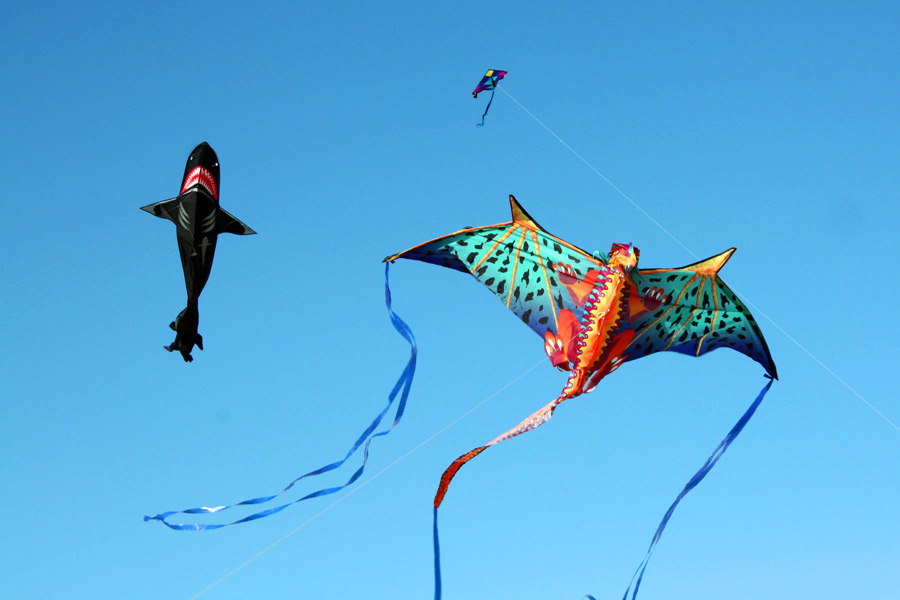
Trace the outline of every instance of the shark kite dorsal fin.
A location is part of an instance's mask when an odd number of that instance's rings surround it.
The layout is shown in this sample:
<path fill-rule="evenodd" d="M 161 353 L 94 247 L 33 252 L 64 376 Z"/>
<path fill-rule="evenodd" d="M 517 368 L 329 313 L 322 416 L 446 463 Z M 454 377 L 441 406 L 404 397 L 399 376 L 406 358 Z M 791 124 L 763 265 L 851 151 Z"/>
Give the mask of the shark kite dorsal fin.
<path fill-rule="evenodd" d="M 701 273 L 717 273 L 729 259 L 735 251 L 735 248 L 730 248 L 724 252 L 688 266 L 683 269 Z"/>
<path fill-rule="evenodd" d="M 544 231 L 542 227 L 532 218 L 518 202 L 514 196 L 510 195 L 509 197 L 513 221 L 515 223 L 534 230 Z"/>

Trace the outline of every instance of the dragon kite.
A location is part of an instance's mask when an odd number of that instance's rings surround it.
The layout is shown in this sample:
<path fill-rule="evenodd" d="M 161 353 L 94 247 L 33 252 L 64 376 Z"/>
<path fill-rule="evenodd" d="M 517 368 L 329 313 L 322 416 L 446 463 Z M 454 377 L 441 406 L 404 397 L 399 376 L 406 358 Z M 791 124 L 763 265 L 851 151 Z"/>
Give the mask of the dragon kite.
<path fill-rule="evenodd" d="M 452 480 L 462 466 L 490 447 L 545 424 L 562 402 L 594 390 L 600 381 L 624 363 L 658 352 L 672 351 L 697 357 L 722 347 L 739 351 L 762 365 L 770 381 L 699 472 L 691 480 L 667 512 L 638 571 L 634 592 L 636 596 L 646 564 L 667 522 L 681 498 L 698 484 L 748 421 L 778 374 L 765 340 L 751 313 L 717 274 L 734 252 L 734 248 L 693 264 L 675 269 L 638 269 L 639 250 L 631 244 L 613 244 L 608 257 L 595 256 L 545 231 L 511 195 L 512 222 L 465 229 L 424 243 L 383 259 L 388 263 L 401 259 L 417 260 L 472 274 L 542 339 L 546 355 L 553 366 L 570 374 L 559 396 L 514 427 L 454 460 L 441 476 L 434 502 L 435 599 L 440 599 L 441 589 L 437 513 Z"/>

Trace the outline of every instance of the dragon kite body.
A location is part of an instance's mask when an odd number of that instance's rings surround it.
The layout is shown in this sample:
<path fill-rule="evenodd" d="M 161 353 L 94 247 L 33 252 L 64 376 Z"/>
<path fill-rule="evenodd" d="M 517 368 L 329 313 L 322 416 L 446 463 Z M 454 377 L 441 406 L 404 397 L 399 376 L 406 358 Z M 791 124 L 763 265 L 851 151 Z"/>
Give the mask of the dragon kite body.
<path fill-rule="evenodd" d="M 570 374 L 559 396 L 513 428 L 456 459 L 443 473 L 434 501 L 435 518 L 436 598 L 441 597 L 437 537 L 437 511 L 454 476 L 463 465 L 491 446 L 531 430 L 549 421 L 559 403 L 594 390 L 599 382 L 623 363 L 665 350 L 698 356 L 726 346 L 746 355 L 762 365 L 771 380 L 778 375 L 763 335 L 749 311 L 717 274 L 733 253 L 733 248 L 705 260 L 677 269 L 638 269 L 639 249 L 629 244 L 614 244 L 608 257 L 592 255 L 546 231 L 510 196 L 513 221 L 496 225 L 463 229 L 385 258 L 386 263 L 402 258 L 426 262 L 473 274 L 514 313 L 543 339 L 545 352 L 552 365 Z M 717 452 L 692 481 L 692 489 L 731 441 L 731 436 Z M 749 419 L 764 394 L 760 394 L 739 428 Z M 654 539 L 651 550 L 674 507 L 674 503 Z"/>

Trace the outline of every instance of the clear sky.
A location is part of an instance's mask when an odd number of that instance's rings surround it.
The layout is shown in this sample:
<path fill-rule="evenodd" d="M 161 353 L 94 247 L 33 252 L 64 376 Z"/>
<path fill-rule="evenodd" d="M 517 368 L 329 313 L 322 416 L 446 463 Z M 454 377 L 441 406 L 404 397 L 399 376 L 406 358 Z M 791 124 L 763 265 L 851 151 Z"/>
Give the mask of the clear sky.
<path fill-rule="evenodd" d="M 644 578 L 641 599 L 896 598 L 900 550 L 900 432 L 860 398 L 900 424 L 896 318 L 900 170 L 900 8 L 893 2 L 620 2 L 478 2 L 445 3 L 88 3 L 6 2 L 0 10 L 0 201 L 3 206 L 0 417 L 0 587 L 9 598 L 430 598 L 432 594 L 431 503 L 441 472 L 455 457 L 501 433 L 557 395 L 565 379 L 546 362 L 541 341 L 469 276 L 404 260 L 391 269 L 395 308 L 417 335 L 421 357 L 406 415 L 394 432 L 373 442 L 370 465 L 354 491 L 299 504 L 269 519 L 212 532 L 180 533 L 142 520 L 142 515 L 275 493 L 297 475 L 340 458 L 382 406 L 409 353 L 384 311 L 382 257 L 462 227 L 508 221 L 508 195 L 513 193 L 544 228 L 590 251 L 632 241 L 645 267 L 677 267 L 736 246 L 722 278 L 752 303 L 781 376 L 740 438 L 674 515 Z M 562 405 L 549 425 L 486 452 L 460 472 L 441 509 L 445 598 L 619 599 L 671 501 L 765 383 L 758 363 L 724 350 L 696 359 L 664 352 L 624 366 L 588 395 Z M 173 225 L 137 209 L 176 194 L 189 150 L 206 139 L 221 158 L 221 205 L 260 233 L 251 237 L 220 236 L 214 270 L 199 304 L 205 348 L 190 365 L 161 348 L 174 338 L 167 326 L 185 303 Z M 476 127 L 488 98 L 470 94 L 487 68 L 509 70 L 482 129 Z M 360 462 L 320 479 L 323 486 L 341 484 Z M 607 184 L 596 168 L 653 219 Z"/>

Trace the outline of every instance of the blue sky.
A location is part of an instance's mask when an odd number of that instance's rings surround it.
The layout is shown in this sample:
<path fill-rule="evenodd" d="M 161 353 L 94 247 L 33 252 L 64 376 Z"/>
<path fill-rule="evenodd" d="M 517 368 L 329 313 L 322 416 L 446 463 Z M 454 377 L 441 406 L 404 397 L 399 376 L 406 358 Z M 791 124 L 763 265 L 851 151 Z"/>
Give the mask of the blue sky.
<path fill-rule="evenodd" d="M 675 514 L 646 573 L 641 598 L 896 597 L 900 432 L 861 401 L 860 396 L 898 424 L 896 282 L 884 274 L 897 266 L 900 63 L 896 47 L 900 13 L 895 3 L 571 3 L 373 3 L 89 5 L 34 2 L 0 7 L 4 93 L 0 94 L 0 199 L 4 208 L 0 452 L 4 529 L 0 539 L 0 579 L 10 598 L 432 597 L 431 502 L 441 472 L 455 457 L 501 433 L 557 395 L 565 378 L 546 364 L 541 342 L 471 278 L 429 265 L 401 262 L 391 269 L 395 308 L 418 336 L 420 362 L 406 416 L 391 435 L 375 440 L 367 472 L 351 492 L 299 504 L 273 518 L 208 533 L 179 533 L 142 520 L 143 514 L 272 494 L 298 475 L 339 458 L 382 406 L 409 352 L 392 328 L 383 305 L 383 257 L 461 227 L 506 221 L 511 192 L 546 229 L 588 250 L 607 250 L 611 242 L 634 242 L 644 267 L 676 267 L 737 246 L 721 276 L 753 304 L 781 376 L 742 436 Z M 741 355 L 722 351 L 697 359 L 659 354 L 625 365 L 590 395 L 567 402 L 541 430 L 491 449 L 460 472 L 440 512 L 445 598 L 619 598 L 664 511 L 762 387 L 761 368 Z M 187 153 L 203 139 L 215 147 L 222 165 L 221 205 L 260 233 L 250 237 L 222 236 L 200 309 L 205 348 L 190 365 L 161 349 L 173 339 L 167 326 L 185 303 L 173 226 L 137 209 L 176 194 Z M 487 99 L 469 94 L 488 67 L 509 70 L 483 128 L 475 128 Z M 592 170 L 599 171 L 653 218 L 648 218 Z M 343 483 L 357 463 L 321 483 Z"/>

